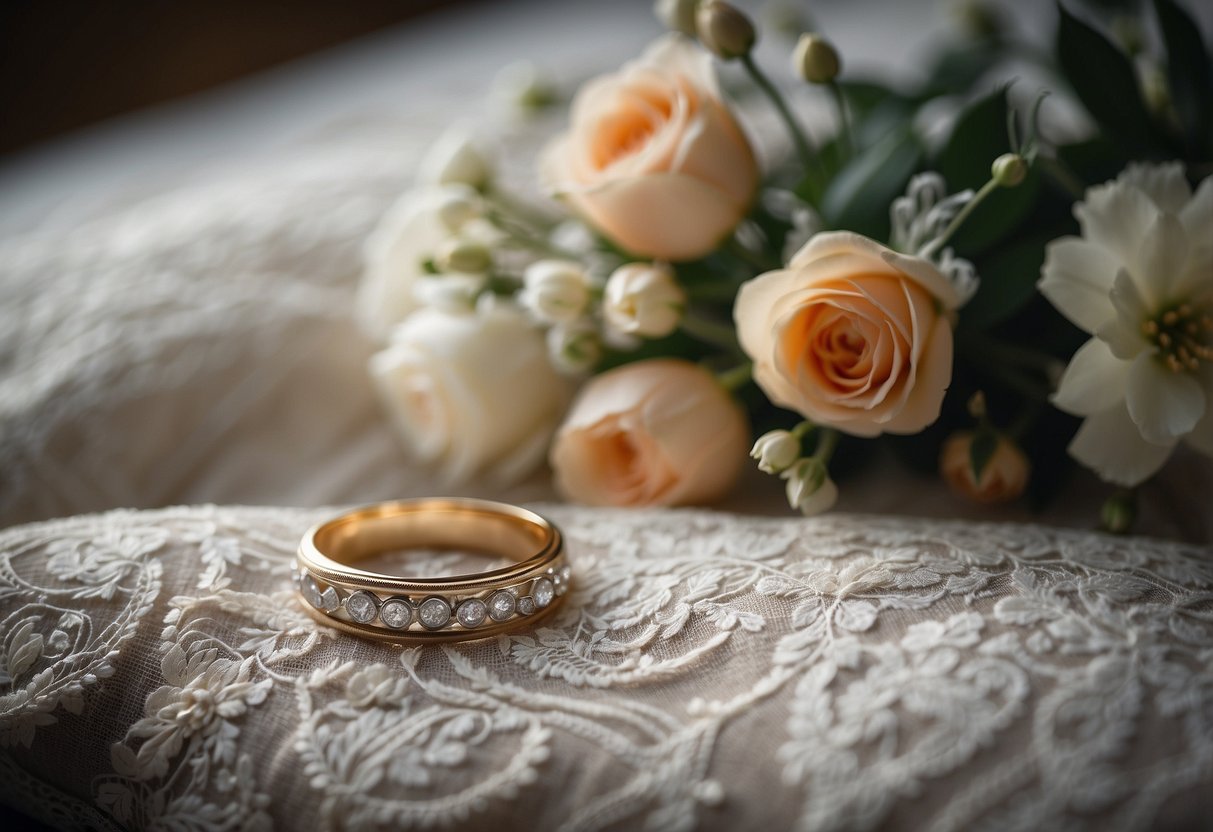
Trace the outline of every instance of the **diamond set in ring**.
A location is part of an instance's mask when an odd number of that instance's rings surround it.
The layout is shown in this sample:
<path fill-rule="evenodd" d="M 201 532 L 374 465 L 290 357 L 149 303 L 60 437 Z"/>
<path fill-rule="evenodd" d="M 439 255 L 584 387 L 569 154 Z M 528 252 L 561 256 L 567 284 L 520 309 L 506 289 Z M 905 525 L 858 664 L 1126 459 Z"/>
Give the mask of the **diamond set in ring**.
<path fill-rule="evenodd" d="M 420 599 L 397 596 L 382 598 L 367 590 L 345 591 L 330 585 L 323 588 L 308 572 L 298 572 L 296 580 L 300 593 L 312 607 L 336 617 L 344 609 L 344 617 L 359 624 L 380 624 L 394 630 L 404 630 L 416 621 L 425 630 L 433 631 L 451 629 L 473 630 L 491 622 L 504 622 L 516 617 L 527 617 L 550 606 L 554 600 L 568 591 L 571 579 L 571 567 L 565 566 L 549 568 L 545 574 L 513 587 L 495 590 L 486 597 L 449 598 L 438 595 L 431 595 Z"/>

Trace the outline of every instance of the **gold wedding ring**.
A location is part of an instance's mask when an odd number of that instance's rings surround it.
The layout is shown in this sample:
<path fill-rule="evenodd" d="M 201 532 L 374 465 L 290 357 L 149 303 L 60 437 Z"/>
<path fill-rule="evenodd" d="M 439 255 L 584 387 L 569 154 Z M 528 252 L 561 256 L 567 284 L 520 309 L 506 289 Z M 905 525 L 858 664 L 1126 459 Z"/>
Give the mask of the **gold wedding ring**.
<path fill-rule="evenodd" d="M 397 642 L 418 643 L 478 639 L 536 624 L 556 610 L 568 588 L 571 575 L 559 529 L 539 514 L 507 504 L 473 499 L 431 498 L 377 504 L 351 511 L 312 527 L 300 541 L 295 568 L 296 587 L 308 612 L 320 622 L 352 634 Z M 442 577 L 400 577 L 364 570 L 354 564 L 372 556 L 406 549 L 448 549 L 506 557 L 516 563 L 480 573 Z"/>

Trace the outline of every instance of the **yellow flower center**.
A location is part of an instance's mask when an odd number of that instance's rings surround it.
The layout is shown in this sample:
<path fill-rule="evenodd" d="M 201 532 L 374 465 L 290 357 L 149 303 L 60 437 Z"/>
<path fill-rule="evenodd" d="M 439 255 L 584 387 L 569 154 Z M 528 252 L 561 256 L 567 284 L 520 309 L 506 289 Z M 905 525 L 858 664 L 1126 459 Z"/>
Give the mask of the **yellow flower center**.
<path fill-rule="evenodd" d="M 1189 304 L 1185 303 L 1169 309 L 1142 324 L 1142 334 L 1158 347 L 1160 360 L 1173 372 L 1194 371 L 1198 370 L 1202 361 L 1213 363 L 1213 316 L 1208 309 L 1195 309 Z"/>

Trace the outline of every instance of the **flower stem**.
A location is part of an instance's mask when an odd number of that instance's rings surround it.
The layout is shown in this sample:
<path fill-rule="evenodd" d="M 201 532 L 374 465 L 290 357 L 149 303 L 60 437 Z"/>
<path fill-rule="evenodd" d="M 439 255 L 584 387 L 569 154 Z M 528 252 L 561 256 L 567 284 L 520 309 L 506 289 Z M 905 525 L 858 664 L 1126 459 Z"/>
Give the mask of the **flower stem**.
<path fill-rule="evenodd" d="M 828 428 L 822 428 L 817 446 L 812 458 L 820 461 L 823 465 L 827 466 L 835 451 L 840 438 L 840 434 L 836 429 Z"/>
<path fill-rule="evenodd" d="M 978 206 L 982 202 L 992 193 L 1000 187 L 997 180 L 991 177 L 982 187 L 964 206 L 957 214 L 941 235 L 934 239 L 920 252 L 920 256 L 928 259 L 938 252 L 959 229 Z"/>
<path fill-rule="evenodd" d="M 680 323 L 680 328 L 686 333 L 696 339 L 719 347 L 733 353 L 739 353 L 740 350 L 735 331 L 730 325 L 702 318 L 688 312 L 683 317 Z"/>
<path fill-rule="evenodd" d="M 521 221 L 545 230 L 552 228 L 556 223 L 538 208 L 532 205 L 503 189 L 495 187 L 489 187 L 482 193 L 486 201 L 504 213 L 516 215 Z"/>
<path fill-rule="evenodd" d="M 840 86 L 835 80 L 831 80 L 828 85 L 836 106 L 840 127 L 840 134 L 849 156 L 853 157 L 858 150 L 851 124 L 845 99 Z"/>
<path fill-rule="evenodd" d="M 578 254 L 560 248 L 540 236 L 536 235 L 502 213 L 495 211 L 490 211 L 487 215 L 488 220 L 511 241 L 522 247 L 554 257 L 570 260 L 579 260 Z"/>
<path fill-rule="evenodd" d="M 1073 171 L 1058 158 L 1039 154 L 1036 160 L 1048 175 L 1070 195 L 1074 200 L 1080 200 L 1084 198 L 1086 189 L 1084 184 Z"/>
<path fill-rule="evenodd" d="M 785 99 L 778 89 L 762 71 L 754 60 L 751 54 L 747 53 L 740 58 L 741 62 L 756 84 L 771 101 L 787 126 L 801 163 L 806 171 L 818 163 L 805 134 L 789 108 Z"/>
<path fill-rule="evenodd" d="M 717 380 L 727 391 L 731 393 L 735 392 L 751 380 L 752 376 L 752 362 L 747 362 L 717 375 Z"/>

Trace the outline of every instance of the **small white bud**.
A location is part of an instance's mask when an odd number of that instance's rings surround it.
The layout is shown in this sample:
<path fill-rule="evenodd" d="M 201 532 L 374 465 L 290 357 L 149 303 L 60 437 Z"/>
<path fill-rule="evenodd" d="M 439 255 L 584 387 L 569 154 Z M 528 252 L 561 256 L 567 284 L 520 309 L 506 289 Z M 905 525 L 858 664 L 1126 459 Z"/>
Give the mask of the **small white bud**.
<path fill-rule="evenodd" d="M 483 216 L 484 210 L 482 201 L 474 191 L 459 189 L 452 189 L 449 193 L 445 194 L 437 208 L 438 216 L 444 227 L 453 234 L 457 233 L 469 222 Z"/>
<path fill-rule="evenodd" d="M 529 311 L 536 320 L 547 324 L 568 323 L 580 317 L 590 301 L 590 280 L 579 263 L 561 260 L 540 260 L 527 267 L 524 274 L 524 287 L 518 298 L 521 305 Z"/>
<path fill-rule="evenodd" d="M 603 301 L 603 314 L 610 327 L 622 333 L 649 338 L 659 338 L 668 335 L 676 329 L 682 318 L 687 298 L 685 292 L 677 283 L 672 269 L 664 264 L 650 263 L 629 263 L 615 270 L 607 280 Z"/>
<path fill-rule="evenodd" d="M 696 29 L 699 40 L 707 49 L 723 60 L 732 60 L 749 54 L 753 47 L 757 37 L 753 24 L 745 13 L 722 0 L 706 0 L 698 5 L 696 12 Z"/>
<path fill-rule="evenodd" d="M 435 267 L 442 273 L 484 274 L 492 268 L 492 254 L 486 246 L 478 242 L 456 238 L 452 238 L 441 242 L 433 259 Z"/>
<path fill-rule="evenodd" d="M 477 189 L 483 188 L 491 179 L 491 167 L 487 159 L 476 147 L 467 133 L 460 128 L 451 128 L 441 135 L 424 156 L 418 170 L 418 179 L 423 182 L 442 184 L 464 184 Z"/>
<path fill-rule="evenodd" d="M 457 274 L 426 276 L 418 279 L 413 283 L 412 292 L 415 301 L 421 306 L 438 308 L 451 313 L 469 313 L 474 309 L 485 282 L 484 275 Z"/>
<path fill-rule="evenodd" d="M 812 516 L 828 511 L 836 502 L 838 495 L 837 487 L 829 477 L 825 465 L 819 460 L 810 457 L 802 459 L 782 474 L 786 481 L 786 493 L 789 506 L 798 509 L 804 516 Z"/>
<path fill-rule="evenodd" d="M 793 65 L 796 71 L 805 81 L 815 84 L 825 84 L 834 80 L 839 74 L 841 67 L 841 60 L 834 46 L 822 36 L 810 32 L 801 35 L 793 54 Z"/>
<path fill-rule="evenodd" d="M 554 103 L 557 98 L 557 91 L 550 77 L 535 64 L 529 61 L 520 61 L 504 66 L 494 77 L 492 86 L 494 95 L 508 105 L 524 112 L 533 112 L 544 108 Z"/>
<path fill-rule="evenodd" d="M 1007 153 L 998 157 L 992 165 L 991 170 L 992 177 L 1001 187 L 1014 187 L 1022 183 L 1027 173 L 1028 165 L 1022 156 L 1014 153 Z"/>
<path fill-rule="evenodd" d="M 778 474 L 793 465 L 800 456 L 802 443 L 791 432 L 784 430 L 773 430 L 758 437 L 749 455 L 758 461 L 758 469 L 769 474 Z"/>
<path fill-rule="evenodd" d="M 547 344 L 551 363 L 560 372 L 567 375 L 578 375 L 592 370 L 602 356 L 602 343 L 596 330 L 588 319 L 583 318 L 566 324 L 559 324 L 551 328 L 547 334 Z"/>
<path fill-rule="evenodd" d="M 696 37 L 696 23 L 695 16 L 700 0 L 656 0 L 653 7 L 653 11 L 658 20 L 670 30 L 680 32 L 690 37 Z"/>

